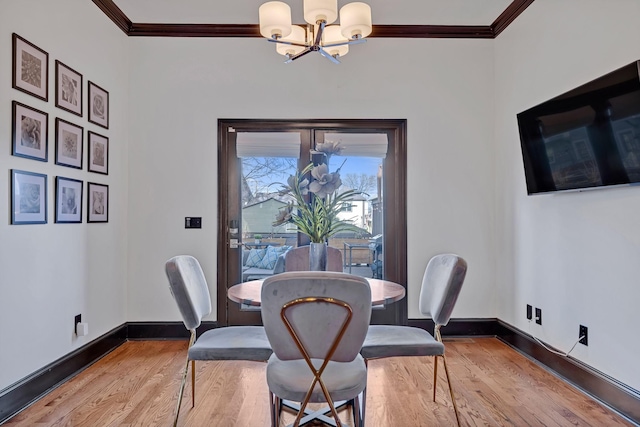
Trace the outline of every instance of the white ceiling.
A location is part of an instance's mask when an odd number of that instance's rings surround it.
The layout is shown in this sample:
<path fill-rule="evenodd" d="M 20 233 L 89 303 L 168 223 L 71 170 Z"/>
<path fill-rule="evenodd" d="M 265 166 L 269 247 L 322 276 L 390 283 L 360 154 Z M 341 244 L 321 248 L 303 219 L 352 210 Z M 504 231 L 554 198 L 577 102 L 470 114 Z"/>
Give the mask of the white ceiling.
<path fill-rule="evenodd" d="M 489 26 L 508 6 L 513 0 L 364 0 L 371 6 L 373 24 L 400 25 L 474 25 Z M 194 24 L 258 24 L 258 7 L 267 0 L 114 0 L 115 3 L 133 23 L 171 23 Z M 293 23 L 303 23 L 301 0 L 285 0 L 291 6 Z M 339 0 L 338 5 L 340 7 L 350 2 L 350 0 Z"/>

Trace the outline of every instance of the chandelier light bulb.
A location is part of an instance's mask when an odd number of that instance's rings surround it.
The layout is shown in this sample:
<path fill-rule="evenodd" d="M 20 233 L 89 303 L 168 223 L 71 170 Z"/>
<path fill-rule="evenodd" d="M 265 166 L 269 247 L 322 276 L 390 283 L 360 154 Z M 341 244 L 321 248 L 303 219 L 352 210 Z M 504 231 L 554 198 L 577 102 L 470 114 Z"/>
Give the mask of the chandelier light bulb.
<path fill-rule="evenodd" d="M 305 21 L 310 24 L 315 25 L 318 21 L 322 20 L 326 21 L 327 26 L 328 25 L 335 22 L 338 17 L 338 9 L 337 0 L 303 0 L 304 17 Z"/>
<path fill-rule="evenodd" d="M 325 30 L 323 40 L 323 45 L 329 45 L 335 43 L 347 42 L 350 41 L 342 35 L 340 26 L 336 25 L 325 27 Z M 325 50 L 331 55 L 335 57 L 338 56 L 342 57 L 346 55 L 349 50 L 349 46 L 345 44 L 345 45 L 326 47 Z"/>
<path fill-rule="evenodd" d="M 263 4 L 259 7 L 259 18 L 260 32 L 262 36 L 269 39 L 274 38 L 279 38 L 288 36 L 292 32 L 291 17 L 291 10 L 289 5 L 283 2 L 277 1 L 271 1 Z"/>
<path fill-rule="evenodd" d="M 306 41 L 306 30 L 300 26 L 294 25 L 292 27 L 292 31 L 290 35 L 286 37 L 281 39 L 281 41 L 286 41 L 298 43 L 304 45 Z M 276 48 L 277 53 L 287 56 L 287 55 L 292 56 L 297 54 L 301 52 L 305 49 L 305 46 L 300 46 L 277 43 Z"/>
<path fill-rule="evenodd" d="M 371 33 L 372 29 L 371 9 L 368 4 L 361 2 L 354 2 L 343 6 L 340 10 L 340 24 L 343 36 L 349 39 L 366 37 Z"/>

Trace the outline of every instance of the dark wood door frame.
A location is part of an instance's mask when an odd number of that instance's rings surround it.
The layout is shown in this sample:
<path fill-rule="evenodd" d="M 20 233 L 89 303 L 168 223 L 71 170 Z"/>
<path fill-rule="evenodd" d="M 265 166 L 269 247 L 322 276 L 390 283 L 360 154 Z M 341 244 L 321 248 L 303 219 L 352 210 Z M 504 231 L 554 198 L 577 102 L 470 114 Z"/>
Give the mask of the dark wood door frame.
<path fill-rule="evenodd" d="M 218 119 L 218 188 L 217 297 L 217 320 L 219 325 L 227 325 L 228 300 L 226 294 L 230 276 L 239 273 L 233 269 L 240 265 L 238 258 L 240 251 L 234 252 L 228 251 L 230 236 L 228 226 L 230 219 L 227 207 L 240 197 L 240 187 L 234 192 L 229 191 L 229 177 L 238 173 L 239 161 L 235 157 L 235 132 L 240 131 L 292 131 L 306 128 L 345 132 L 387 133 L 389 141 L 388 153 L 384 163 L 384 176 L 393 176 L 392 180 L 383 180 L 383 209 L 391 214 L 384 215 L 384 249 L 383 253 L 384 273 L 386 279 L 402 284 L 406 289 L 407 281 L 407 192 L 406 184 L 407 146 L 406 119 L 304 119 L 300 120 L 242 119 Z M 407 324 L 407 297 L 396 303 L 394 319 L 385 318 L 384 323 Z"/>

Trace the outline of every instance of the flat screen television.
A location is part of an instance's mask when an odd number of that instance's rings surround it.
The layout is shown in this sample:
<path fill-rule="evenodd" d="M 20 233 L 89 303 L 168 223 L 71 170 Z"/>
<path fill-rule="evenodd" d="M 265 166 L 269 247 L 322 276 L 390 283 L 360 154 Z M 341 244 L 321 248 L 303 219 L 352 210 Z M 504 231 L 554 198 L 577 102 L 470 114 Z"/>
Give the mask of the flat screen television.
<path fill-rule="evenodd" d="M 517 115 L 528 195 L 567 190 L 576 190 L 640 182 L 640 60 L 628 65 L 529 109 Z"/>

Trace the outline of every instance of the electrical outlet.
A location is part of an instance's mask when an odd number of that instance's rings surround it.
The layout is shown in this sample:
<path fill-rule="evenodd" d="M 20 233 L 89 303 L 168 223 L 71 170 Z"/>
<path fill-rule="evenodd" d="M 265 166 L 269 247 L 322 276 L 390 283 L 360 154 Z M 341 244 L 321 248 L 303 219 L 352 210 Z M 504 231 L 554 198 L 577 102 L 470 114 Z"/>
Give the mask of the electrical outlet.
<path fill-rule="evenodd" d="M 185 228 L 188 229 L 194 229 L 192 228 L 198 229 L 202 228 L 202 217 L 185 217 Z"/>
<path fill-rule="evenodd" d="M 77 332 L 77 325 L 82 322 L 81 315 L 82 314 L 79 314 L 75 316 L 74 321 L 74 332 L 78 333 Z"/>
<path fill-rule="evenodd" d="M 541 309 L 539 308 L 535 308 L 535 322 L 540 325 L 542 325 L 542 318 Z"/>
<path fill-rule="evenodd" d="M 529 304 L 527 304 L 526 309 L 526 315 L 528 320 L 532 320 L 532 306 Z"/>
<path fill-rule="evenodd" d="M 579 343 L 584 344 L 582 345 L 588 346 L 588 327 L 581 325 L 579 327 L 579 336 L 580 340 Z"/>

